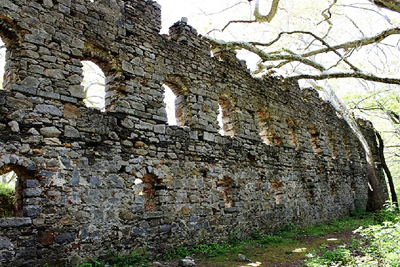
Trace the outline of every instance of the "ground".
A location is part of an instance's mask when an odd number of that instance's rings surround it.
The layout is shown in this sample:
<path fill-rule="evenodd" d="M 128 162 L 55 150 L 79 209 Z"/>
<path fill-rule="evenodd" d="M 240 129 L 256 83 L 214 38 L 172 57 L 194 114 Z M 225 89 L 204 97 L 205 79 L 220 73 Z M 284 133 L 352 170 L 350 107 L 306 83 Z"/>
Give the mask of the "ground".
<path fill-rule="evenodd" d="M 244 249 L 241 253 L 245 255 L 252 262 L 239 262 L 237 259 L 238 253 L 226 255 L 210 258 L 195 257 L 196 267 L 237 267 L 252 266 L 275 267 L 296 267 L 305 265 L 303 262 L 306 257 L 305 255 L 313 251 L 315 251 L 323 247 L 329 250 L 335 248 L 341 244 L 350 244 L 352 237 L 352 231 L 344 231 L 342 232 L 338 232 L 327 235 L 315 237 L 310 235 L 301 236 L 289 242 L 285 242 L 281 244 L 275 244 L 264 247 L 257 243 L 253 243 L 246 245 Z M 178 266 L 179 261 L 162 262 L 160 266 Z"/>

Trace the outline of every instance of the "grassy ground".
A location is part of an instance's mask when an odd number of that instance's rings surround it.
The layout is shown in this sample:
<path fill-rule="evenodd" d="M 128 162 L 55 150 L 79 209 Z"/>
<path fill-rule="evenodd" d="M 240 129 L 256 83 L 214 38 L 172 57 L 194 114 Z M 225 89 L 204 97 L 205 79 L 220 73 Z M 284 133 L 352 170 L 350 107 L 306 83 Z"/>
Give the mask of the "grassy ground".
<path fill-rule="evenodd" d="M 256 237 L 251 240 L 245 241 L 234 246 L 235 249 L 215 257 L 211 257 L 199 255 L 197 257 L 197 266 L 223 267 L 234 266 L 252 266 L 247 263 L 238 262 L 238 254 L 244 254 L 256 267 L 258 262 L 258 266 L 304 266 L 304 262 L 306 255 L 321 248 L 330 249 L 334 249 L 342 244 L 347 244 L 351 242 L 352 231 L 362 226 L 366 227 L 374 223 L 374 219 L 372 214 L 363 214 L 365 215 L 347 218 L 341 221 L 335 221 L 329 224 L 308 227 L 303 229 L 288 225 L 272 236 L 264 236 Z"/>
<path fill-rule="evenodd" d="M 362 227 L 367 228 L 368 226 L 376 224 L 377 215 L 364 213 L 327 224 L 309 227 L 301 229 L 291 224 L 286 225 L 274 235 L 261 235 L 255 232 L 252 238 L 247 240 L 242 241 L 234 240 L 228 243 L 216 244 L 218 243 L 212 243 L 205 245 L 199 245 L 193 248 L 180 247 L 172 251 L 165 252 L 162 256 L 157 259 L 151 258 L 144 252 L 134 252 L 131 257 L 113 257 L 108 260 L 109 266 L 152 266 L 150 264 L 156 261 L 160 262 L 162 266 L 177 266 L 179 260 L 188 256 L 194 258 L 197 266 L 222 267 L 243 266 L 304 266 L 304 261 L 307 255 L 315 255 L 312 259 L 318 259 L 317 255 L 323 255 L 323 250 L 330 251 L 338 248 L 343 244 L 350 244 L 352 239 L 352 231 Z M 97 267 L 106 266 L 106 262 L 94 261 L 91 263 L 80 265 L 80 267 Z M 253 265 L 248 265 L 250 262 L 238 262 L 238 256 L 240 254 L 250 260 Z M 316 264 L 308 266 L 325 266 Z"/>

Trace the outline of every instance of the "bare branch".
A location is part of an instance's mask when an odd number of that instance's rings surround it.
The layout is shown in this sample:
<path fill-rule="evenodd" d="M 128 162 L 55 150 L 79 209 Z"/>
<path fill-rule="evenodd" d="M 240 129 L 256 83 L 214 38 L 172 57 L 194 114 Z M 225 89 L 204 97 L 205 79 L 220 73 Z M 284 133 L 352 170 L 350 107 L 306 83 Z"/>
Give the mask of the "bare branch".
<path fill-rule="evenodd" d="M 363 46 L 370 45 L 368 44 L 378 43 L 390 36 L 396 34 L 400 34 L 400 28 L 393 28 L 384 31 L 372 37 L 369 37 L 337 45 L 333 46 L 330 48 L 325 48 L 317 50 L 302 54 L 302 56 L 307 57 L 318 54 L 325 53 L 332 51 L 331 49 L 337 50 L 340 49 L 346 49 L 357 48 Z"/>
<path fill-rule="evenodd" d="M 264 22 L 268 22 L 269 24 L 276 14 L 279 3 L 280 0 L 273 0 L 270 11 L 268 14 L 269 15 L 262 15 L 260 14 L 259 5 L 259 0 L 256 0 L 255 5 L 255 7 L 253 15 L 255 16 L 256 20 L 256 21 L 261 23 Z"/>
<path fill-rule="evenodd" d="M 396 84 L 400 85 L 400 79 L 390 78 L 378 77 L 374 75 L 370 74 L 366 74 L 358 72 L 351 72 L 347 73 L 324 73 L 316 75 L 311 75 L 303 74 L 294 76 L 286 77 L 285 80 L 298 80 L 302 79 L 321 80 L 329 79 L 346 78 L 357 78 L 369 81 L 384 83 L 389 84 Z"/>
<path fill-rule="evenodd" d="M 204 40 L 205 39 L 214 46 L 219 47 L 223 47 L 227 49 L 235 50 L 244 49 L 250 52 L 252 52 L 260 57 L 262 61 L 281 61 L 279 60 L 298 61 L 304 64 L 312 67 L 320 71 L 325 71 L 324 66 L 313 61 L 297 55 L 280 54 L 276 55 L 272 55 L 262 50 L 251 44 L 246 42 L 236 41 L 228 42 L 220 40 L 216 40 L 208 36 L 203 36 Z"/>
<path fill-rule="evenodd" d="M 315 55 L 323 53 L 331 52 L 332 50 L 345 49 L 347 50 L 352 48 L 356 48 L 367 45 L 380 42 L 386 38 L 392 35 L 396 34 L 400 34 L 400 28 L 393 28 L 384 31 L 374 36 L 360 39 L 325 48 L 324 48 L 306 53 L 300 55 L 304 57 L 309 57 Z M 280 32 L 278 36 L 272 41 L 267 43 L 253 42 L 248 42 L 255 46 L 260 46 L 267 47 L 272 45 L 278 41 L 284 34 L 289 34 L 302 33 L 298 31 L 294 31 L 292 32 Z"/>
<path fill-rule="evenodd" d="M 371 2 L 380 7 L 382 7 L 396 12 L 400 12 L 400 1 L 398 0 L 368 0 Z"/>
<path fill-rule="evenodd" d="M 256 20 L 231 20 L 233 21 L 229 21 L 222 29 L 221 32 L 222 32 L 232 23 L 254 23 L 258 21 Z"/>

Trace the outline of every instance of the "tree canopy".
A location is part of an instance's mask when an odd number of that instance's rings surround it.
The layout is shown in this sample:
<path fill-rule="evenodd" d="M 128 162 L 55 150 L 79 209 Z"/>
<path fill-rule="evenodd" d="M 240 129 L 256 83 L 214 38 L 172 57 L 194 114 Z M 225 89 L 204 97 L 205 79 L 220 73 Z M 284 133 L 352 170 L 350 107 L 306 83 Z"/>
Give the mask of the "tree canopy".
<path fill-rule="evenodd" d="M 209 41 L 213 48 L 237 51 L 238 58 L 245 59 L 254 76 L 271 75 L 287 80 L 297 80 L 301 85 L 315 88 L 340 111 L 350 124 L 354 124 L 354 115 L 362 116 L 372 121 L 386 142 L 385 153 L 389 164 L 396 177 L 400 175 L 398 147 L 400 147 L 400 88 L 399 68 L 400 0 L 311 0 L 305 1 L 283 0 L 268 0 L 204 1 L 198 2 L 187 0 L 185 4 L 178 1 L 160 0 L 165 21 L 179 11 L 178 5 L 185 6 L 182 15 L 189 17 L 189 23 L 193 26 Z M 194 13 L 190 15 L 190 5 L 194 5 Z"/>

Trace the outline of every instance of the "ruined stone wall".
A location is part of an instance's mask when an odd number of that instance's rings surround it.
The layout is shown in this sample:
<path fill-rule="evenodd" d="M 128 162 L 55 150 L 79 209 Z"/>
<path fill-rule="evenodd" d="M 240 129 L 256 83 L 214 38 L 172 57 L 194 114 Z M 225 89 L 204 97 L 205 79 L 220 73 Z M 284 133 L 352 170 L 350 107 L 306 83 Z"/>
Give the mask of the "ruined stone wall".
<path fill-rule="evenodd" d="M 225 240 L 230 236 L 245 237 L 255 231 L 269 233 L 291 222 L 301 226 L 325 222 L 348 215 L 351 210 L 365 209 L 368 199 L 368 175 L 364 152 L 358 140 L 344 120 L 340 118 L 330 104 L 323 102 L 313 89 L 300 89 L 297 84 L 284 83 L 276 78 L 254 79 L 232 52 L 215 50 L 212 57 L 209 44 L 182 20 L 171 28 L 170 36 L 160 36 L 160 6 L 153 1 L 88 0 L 1 0 L 0 5 L 0 35 L 7 47 L 7 59 L 4 88 L 0 93 L 0 174 L 12 169 L 18 174 L 17 201 L 19 213 L 17 218 L 0 219 L 0 262 L 5 266 L 32 266 L 74 264 L 113 251 L 126 253 L 143 246 L 161 250 L 174 246 Z M 90 60 L 100 66 L 106 76 L 106 112 L 88 108 L 83 104 L 82 60 Z M 167 126 L 163 84 L 169 85 L 177 96 L 176 107 L 178 126 Z M 219 104 L 222 109 L 225 135 L 220 135 L 217 118 Z M 382 173 L 377 164 L 376 171 Z"/>

